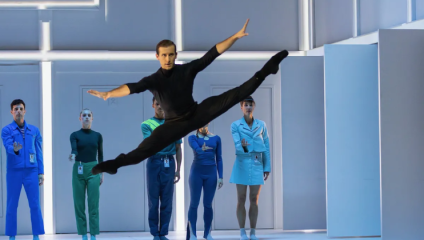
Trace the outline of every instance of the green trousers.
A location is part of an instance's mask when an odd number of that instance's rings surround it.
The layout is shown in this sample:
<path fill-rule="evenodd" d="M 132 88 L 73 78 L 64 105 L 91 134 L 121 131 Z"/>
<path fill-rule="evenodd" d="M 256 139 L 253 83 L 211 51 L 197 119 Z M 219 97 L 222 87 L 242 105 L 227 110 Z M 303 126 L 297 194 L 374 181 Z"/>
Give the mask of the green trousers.
<path fill-rule="evenodd" d="M 93 167 L 97 164 L 97 160 L 93 162 L 85 163 L 75 162 L 73 169 L 72 179 L 73 193 L 74 205 L 77 228 L 79 235 L 87 235 L 87 221 L 85 211 L 85 206 L 86 190 L 88 195 L 88 207 L 90 230 L 91 235 L 99 235 L 99 215 L 100 179 L 100 175 L 92 175 L 91 171 Z M 80 174 L 78 169 L 81 163 L 82 169 L 82 174 Z"/>

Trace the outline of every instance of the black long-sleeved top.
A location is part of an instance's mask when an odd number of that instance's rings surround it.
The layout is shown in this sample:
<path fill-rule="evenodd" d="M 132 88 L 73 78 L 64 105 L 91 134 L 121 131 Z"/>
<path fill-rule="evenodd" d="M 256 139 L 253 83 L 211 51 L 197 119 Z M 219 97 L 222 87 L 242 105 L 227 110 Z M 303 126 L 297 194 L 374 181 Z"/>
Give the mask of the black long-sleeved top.
<path fill-rule="evenodd" d="M 201 58 L 182 65 L 175 65 L 171 70 L 166 70 L 161 68 L 155 73 L 142 79 L 136 83 L 130 83 L 126 84 L 130 90 L 130 94 L 139 93 L 148 90 L 152 92 L 164 111 L 166 119 L 171 119 L 180 116 L 185 113 L 186 113 L 196 104 L 192 96 L 194 79 L 198 73 L 204 69 L 216 59 L 219 55 L 215 45 Z"/>
<path fill-rule="evenodd" d="M 101 134 L 90 129 L 82 129 L 72 133 L 70 139 L 72 151 L 71 153 L 76 155 L 76 161 L 86 162 L 84 163 L 96 161 L 98 156 L 98 162 L 103 162 L 103 139 Z"/>

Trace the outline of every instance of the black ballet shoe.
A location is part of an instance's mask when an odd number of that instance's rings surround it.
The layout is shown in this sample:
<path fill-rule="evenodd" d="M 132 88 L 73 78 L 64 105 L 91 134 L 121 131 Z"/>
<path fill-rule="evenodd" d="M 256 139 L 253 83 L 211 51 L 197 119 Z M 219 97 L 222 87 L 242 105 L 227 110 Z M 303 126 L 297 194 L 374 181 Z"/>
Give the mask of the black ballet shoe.
<path fill-rule="evenodd" d="M 92 168 L 92 174 L 95 175 L 100 173 L 105 172 L 112 175 L 117 173 L 117 171 L 119 167 L 119 161 L 121 161 L 124 157 L 125 156 L 124 154 L 120 154 L 115 160 L 111 160 L 102 162 L 98 164 Z"/>
<path fill-rule="evenodd" d="M 108 160 L 110 161 L 105 161 L 98 164 L 92 168 L 92 174 L 95 175 L 105 172 L 105 173 L 112 174 L 112 175 L 117 173 L 116 161 L 117 160 Z"/>
<path fill-rule="evenodd" d="M 261 79 L 265 79 L 268 75 L 277 73 L 279 69 L 279 65 L 283 59 L 287 57 L 289 53 L 288 52 L 287 50 L 283 50 L 276 54 L 268 60 L 261 70 L 256 73 L 256 76 Z"/>

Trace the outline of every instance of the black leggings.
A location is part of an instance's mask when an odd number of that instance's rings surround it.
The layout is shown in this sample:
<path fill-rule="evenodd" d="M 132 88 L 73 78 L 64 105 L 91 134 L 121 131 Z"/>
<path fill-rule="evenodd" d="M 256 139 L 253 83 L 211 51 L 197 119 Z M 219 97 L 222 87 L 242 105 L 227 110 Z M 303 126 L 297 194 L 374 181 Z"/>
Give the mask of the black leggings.
<path fill-rule="evenodd" d="M 210 97 L 203 101 L 186 114 L 175 120 L 168 120 L 162 125 L 156 128 L 148 138 L 144 139 L 140 145 L 135 149 L 127 154 L 122 154 L 114 160 L 116 168 L 129 165 L 137 164 L 151 156 L 178 140 L 184 137 L 189 133 L 204 126 L 243 100 L 250 95 L 253 94 L 263 81 L 264 80 L 254 76 L 238 87 L 229 90 L 219 95 Z"/>

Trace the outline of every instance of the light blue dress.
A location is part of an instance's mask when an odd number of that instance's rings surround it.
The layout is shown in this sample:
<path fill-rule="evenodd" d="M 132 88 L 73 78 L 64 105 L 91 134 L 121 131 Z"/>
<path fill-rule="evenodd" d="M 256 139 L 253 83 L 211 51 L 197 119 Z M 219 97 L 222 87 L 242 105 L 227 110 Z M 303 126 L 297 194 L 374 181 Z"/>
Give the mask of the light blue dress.
<path fill-rule="evenodd" d="M 236 121 L 231 124 L 231 129 L 236 151 L 236 156 L 230 180 L 231 183 L 246 185 L 264 185 L 263 174 L 265 172 L 271 172 L 271 164 L 269 142 L 268 133 L 265 122 L 255 119 L 254 118 L 252 126 L 250 129 L 243 116 L 241 119 Z M 244 150 L 240 141 L 244 138 L 250 145 L 247 146 L 247 153 Z"/>

